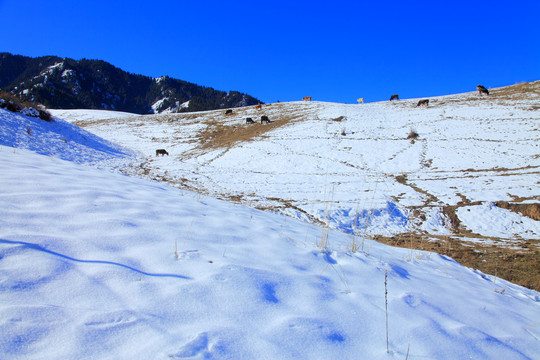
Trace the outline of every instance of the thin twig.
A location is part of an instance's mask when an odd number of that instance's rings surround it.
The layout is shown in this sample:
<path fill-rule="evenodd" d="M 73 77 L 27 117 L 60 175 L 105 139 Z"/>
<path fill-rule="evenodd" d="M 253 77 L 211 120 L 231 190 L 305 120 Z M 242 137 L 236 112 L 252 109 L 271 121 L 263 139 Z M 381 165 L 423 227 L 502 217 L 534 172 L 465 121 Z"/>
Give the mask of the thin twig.
<path fill-rule="evenodd" d="M 385 273 L 385 278 L 384 282 L 385 288 L 385 303 L 386 323 L 386 339 L 387 353 L 389 353 L 389 349 L 388 330 L 388 308 L 387 293 L 388 295 L 387 288 L 387 280 L 388 270 L 386 270 Z"/>

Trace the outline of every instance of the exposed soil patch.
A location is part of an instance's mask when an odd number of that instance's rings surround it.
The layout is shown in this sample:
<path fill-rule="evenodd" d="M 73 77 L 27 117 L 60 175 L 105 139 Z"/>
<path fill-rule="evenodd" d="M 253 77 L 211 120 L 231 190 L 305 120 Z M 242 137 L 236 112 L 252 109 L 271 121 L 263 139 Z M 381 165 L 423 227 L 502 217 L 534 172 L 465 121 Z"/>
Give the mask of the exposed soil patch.
<path fill-rule="evenodd" d="M 278 128 L 288 125 L 290 121 L 298 117 L 299 116 L 287 116 L 285 117 L 280 117 L 264 125 L 259 123 L 251 124 L 240 123 L 232 125 L 228 125 L 217 122 L 216 123 L 208 122 L 206 127 L 198 134 L 198 138 L 201 144 L 201 149 L 212 149 L 229 148 L 238 143 L 251 141 L 262 136 L 266 133 Z"/>
<path fill-rule="evenodd" d="M 497 88 L 493 88 L 489 89 L 489 95 L 479 95 L 478 92 L 471 89 L 471 93 L 467 97 L 453 98 L 445 98 L 430 100 L 430 104 L 439 105 L 445 105 L 453 103 L 461 103 L 465 101 L 472 102 L 491 100 L 504 101 L 511 101 L 522 100 L 540 95 L 540 81 L 534 81 L 532 82 L 523 83 Z M 531 105 L 530 110 L 534 111 L 535 107 Z"/>
<path fill-rule="evenodd" d="M 530 218 L 534 220 L 540 221 L 540 203 L 523 204 L 507 203 L 509 202 L 500 201 L 495 203 L 498 207 L 510 210 L 514 212 L 519 213 Z"/>
<path fill-rule="evenodd" d="M 457 232 L 459 231 L 461 222 L 460 221 L 456 213 L 457 205 L 449 205 L 442 207 L 442 211 L 446 216 L 450 223 L 450 225 L 452 229 L 452 231 Z"/>
<path fill-rule="evenodd" d="M 430 251 L 449 256 L 463 265 L 477 269 L 487 274 L 493 275 L 535 290 L 540 291 L 540 241 L 520 241 L 515 248 L 493 245 L 500 239 L 488 238 L 473 233 L 463 227 L 455 211 L 460 207 L 478 205 L 482 202 L 471 202 L 462 194 L 456 193 L 463 200 L 455 205 L 442 206 L 442 211 L 449 222 L 450 226 L 456 237 L 465 237 L 481 240 L 477 242 L 462 241 L 450 236 L 438 236 L 413 233 L 407 233 L 389 237 L 378 235 L 374 237 L 374 240 L 391 245 L 413 249 Z M 535 220 L 540 220 L 540 204 L 536 203 L 526 204 L 517 204 L 505 202 L 498 202 L 496 206 L 518 212 Z M 396 181 L 428 196 L 425 206 L 430 202 L 438 201 L 435 197 L 410 183 L 406 174 L 395 176 Z M 494 290 L 499 291 L 504 290 L 494 284 Z M 485 239 L 488 245 L 482 243 Z M 432 241 L 435 237 L 439 241 Z"/>
<path fill-rule="evenodd" d="M 238 125 L 226 125 L 219 123 L 209 123 L 207 127 L 199 133 L 199 139 L 201 144 L 201 148 L 205 149 L 214 148 L 212 149 L 229 148 L 235 144 L 241 142 L 247 142 L 261 136 L 265 133 L 282 126 L 286 123 L 284 122 L 273 122 L 263 125 L 258 123 L 254 124 Z"/>
<path fill-rule="evenodd" d="M 430 251 L 448 256 L 465 266 L 480 270 L 486 274 L 494 275 L 525 287 L 540 291 L 540 251 L 534 242 L 525 242 L 522 249 L 501 248 L 494 245 L 486 245 L 464 242 L 448 236 L 435 236 L 409 233 L 388 237 L 377 235 L 374 240 L 390 245 L 413 249 Z M 501 291 L 505 288 L 494 282 L 494 290 Z M 438 241 L 433 241 L 435 237 Z"/>
<path fill-rule="evenodd" d="M 292 204 L 292 201 L 274 197 L 268 197 L 267 200 L 275 202 L 281 205 L 273 206 L 263 206 L 259 205 L 255 206 L 258 210 L 266 211 L 267 210 L 275 211 L 280 208 L 292 209 L 302 214 L 313 223 L 319 226 L 325 226 L 325 224 L 304 210 Z"/>
<path fill-rule="evenodd" d="M 540 95 L 540 81 L 535 81 L 531 82 L 527 82 L 490 90 L 490 95 L 505 98 L 514 98 L 517 96 L 522 96 L 525 94 L 535 94 Z"/>
<path fill-rule="evenodd" d="M 537 166 L 527 165 L 529 166 L 517 168 L 508 169 L 510 168 L 503 168 L 497 167 L 489 169 L 471 169 L 471 168 L 463 170 L 462 172 L 466 173 L 475 172 L 504 172 L 517 171 L 533 169 L 537 169 L 539 167 Z"/>

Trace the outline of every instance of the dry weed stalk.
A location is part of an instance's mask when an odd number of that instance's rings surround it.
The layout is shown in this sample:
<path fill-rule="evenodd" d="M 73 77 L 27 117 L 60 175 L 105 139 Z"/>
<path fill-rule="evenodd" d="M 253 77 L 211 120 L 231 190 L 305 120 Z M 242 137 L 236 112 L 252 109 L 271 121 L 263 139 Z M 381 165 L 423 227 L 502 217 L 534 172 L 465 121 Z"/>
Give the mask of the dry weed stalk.
<path fill-rule="evenodd" d="M 385 270 L 385 276 L 384 280 L 385 290 L 385 305 L 386 325 L 386 341 L 387 353 L 389 353 L 389 349 L 388 330 L 388 302 L 387 297 L 388 293 L 387 288 L 387 284 L 388 270 Z"/>

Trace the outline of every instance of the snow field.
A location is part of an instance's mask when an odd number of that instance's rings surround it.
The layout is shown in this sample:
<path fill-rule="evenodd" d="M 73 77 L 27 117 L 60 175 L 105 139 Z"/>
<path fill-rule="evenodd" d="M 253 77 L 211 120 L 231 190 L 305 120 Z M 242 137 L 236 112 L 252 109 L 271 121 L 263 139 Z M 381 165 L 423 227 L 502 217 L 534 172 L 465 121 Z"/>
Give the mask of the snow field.
<path fill-rule="evenodd" d="M 364 251 L 353 253 L 344 251 L 352 236 L 329 230 L 329 249 L 316 248 L 323 229 L 284 216 L 271 214 L 176 189 L 163 184 L 112 173 L 0 145 L 0 331 L 0 355 L 3 359 L 118 358 L 259 358 L 264 359 L 403 358 L 410 346 L 408 359 L 437 358 L 489 358 L 534 359 L 540 354 L 539 329 L 536 323 L 540 309 L 539 293 L 466 268 L 438 254 L 394 248 L 364 239 Z M 384 287 L 384 272 L 388 272 L 390 354 L 386 354 Z"/>
<path fill-rule="evenodd" d="M 101 136 L 138 151 L 150 176 L 164 176 L 171 181 L 216 197 L 239 199 L 250 206 L 267 207 L 270 203 L 278 211 L 304 219 L 307 214 L 320 220 L 329 209 L 340 216 L 326 219 L 332 228 L 353 228 L 356 210 L 384 214 L 389 200 L 404 215 L 410 206 L 422 207 L 425 218 L 441 218 L 442 214 L 432 214 L 433 210 L 463 201 L 491 202 L 539 196 L 536 181 L 540 161 L 537 156 L 538 111 L 531 111 L 531 106 L 539 100 L 531 94 L 511 101 L 495 98 L 481 99 L 471 93 L 432 98 L 429 108 L 416 108 L 416 99 L 358 105 L 295 102 L 264 105 L 261 112 L 251 108 L 235 109 L 233 116 L 224 116 L 223 111 L 205 112 L 186 115 L 158 115 L 87 123 L 87 129 Z M 226 148 L 204 148 L 198 136 L 209 126 L 219 124 L 227 127 L 262 126 L 245 124 L 245 117 L 260 118 L 261 113 L 283 125 L 251 141 L 240 142 Z M 440 220 L 426 224 L 419 220 L 385 224 L 388 218 L 383 217 L 367 229 L 365 233 L 388 235 L 411 230 L 425 230 L 436 235 L 450 231 Z M 516 234 L 537 232 L 539 222 L 532 222 L 527 229 L 512 229 Z M 153 156 L 155 148 L 166 148 L 172 156 L 157 158 Z M 412 128 L 420 136 L 414 142 L 406 138 Z M 394 177 L 406 174 L 407 184 L 398 183 Z M 466 217 L 461 223 L 469 229 L 476 228 Z M 347 220 L 343 214 L 352 214 Z"/>

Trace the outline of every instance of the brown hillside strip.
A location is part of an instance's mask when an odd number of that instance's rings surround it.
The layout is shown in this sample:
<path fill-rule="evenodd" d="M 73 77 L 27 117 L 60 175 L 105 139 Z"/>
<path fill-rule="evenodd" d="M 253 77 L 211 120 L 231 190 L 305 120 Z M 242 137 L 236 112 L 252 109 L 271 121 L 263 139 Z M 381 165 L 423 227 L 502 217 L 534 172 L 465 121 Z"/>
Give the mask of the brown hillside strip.
<path fill-rule="evenodd" d="M 494 89 L 490 89 L 490 95 L 494 95 L 498 97 L 505 97 L 510 98 L 516 96 L 520 96 L 524 94 L 531 94 L 531 93 L 535 94 L 540 95 L 540 81 L 535 81 L 531 82 L 521 83 L 509 86 Z"/>
<path fill-rule="evenodd" d="M 498 207 L 510 210 L 517 213 L 521 213 L 524 216 L 526 216 L 534 220 L 540 221 L 540 203 L 523 204 L 507 203 L 509 202 L 500 201 L 495 203 Z"/>
<path fill-rule="evenodd" d="M 281 117 L 275 121 L 271 119 L 270 123 L 263 125 L 259 123 L 251 124 L 240 123 L 239 119 L 239 124 L 229 125 L 216 122 L 207 122 L 208 126 L 198 133 L 198 137 L 202 149 L 214 149 L 229 148 L 238 143 L 251 141 L 262 136 L 266 133 L 278 128 L 288 125 L 290 120 L 292 120 L 297 117 L 290 116 L 286 117 Z"/>
<path fill-rule="evenodd" d="M 540 292 L 540 251 L 537 244 L 531 241 L 520 244 L 523 249 L 518 250 L 490 245 L 484 245 L 468 242 L 464 243 L 459 240 L 446 236 L 438 236 L 407 233 L 396 236 L 388 237 L 377 235 L 374 240 L 390 245 L 413 249 L 435 252 L 450 257 L 465 266 L 480 270 L 486 274 L 493 275 Z M 431 237 L 437 237 L 439 241 L 429 241 Z M 501 291 L 504 287 L 498 285 L 497 290 Z"/>

